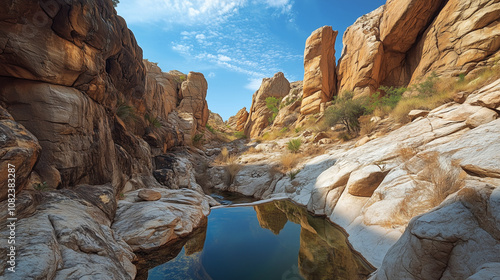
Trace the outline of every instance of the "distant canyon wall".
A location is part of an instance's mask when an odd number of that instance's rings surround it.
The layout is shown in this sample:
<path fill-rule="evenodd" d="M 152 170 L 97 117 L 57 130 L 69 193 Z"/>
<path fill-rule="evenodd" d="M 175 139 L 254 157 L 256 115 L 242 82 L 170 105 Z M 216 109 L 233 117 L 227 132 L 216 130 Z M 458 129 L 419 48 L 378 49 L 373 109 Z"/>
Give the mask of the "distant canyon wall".
<path fill-rule="evenodd" d="M 456 76 L 494 65 L 500 54 L 500 2 L 491 0 L 448 0 L 388 0 L 385 5 L 361 17 L 345 31 L 343 38 L 343 50 L 337 66 L 334 47 L 337 32 L 327 25 L 315 30 L 307 40 L 304 55 L 304 73 L 302 100 L 299 113 L 304 116 L 324 111 L 327 102 L 334 97 L 348 91 L 352 91 L 356 97 L 369 95 L 377 91 L 380 86 L 407 86 L 421 82 L 427 76 L 434 72 L 439 76 Z M 264 129 L 249 134 L 247 129 L 247 136 L 254 137 L 259 135 Z"/>

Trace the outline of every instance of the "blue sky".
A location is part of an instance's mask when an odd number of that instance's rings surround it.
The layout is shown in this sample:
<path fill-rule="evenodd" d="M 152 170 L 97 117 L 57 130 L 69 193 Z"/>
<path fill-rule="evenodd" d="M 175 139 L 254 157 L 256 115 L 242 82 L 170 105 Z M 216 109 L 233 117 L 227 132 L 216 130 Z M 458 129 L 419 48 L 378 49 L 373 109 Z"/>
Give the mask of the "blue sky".
<path fill-rule="evenodd" d="M 306 39 L 313 31 L 322 26 L 329 25 L 339 32 L 336 43 L 336 58 L 339 59 L 342 51 L 342 33 L 359 17 L 377 8 L 385 2 L 381 0 L 196 0 L 121 0 L 117 8 L 118 14 L 125 18 L 129 27 L 133 32 L 147 59 L 154 62 L 158 62 L 163 71 L 178 70 L 185 73 L 192 71 L 203 73 L 208 82 L 207 102 L 211 111 L 218 113 L 226 120 L 244 106 L 250 108 L 252 96 L 260 85 L 262 78 L 272 76 L 280 70 L 290 82 L 303 79 L 303 55 Z"/>

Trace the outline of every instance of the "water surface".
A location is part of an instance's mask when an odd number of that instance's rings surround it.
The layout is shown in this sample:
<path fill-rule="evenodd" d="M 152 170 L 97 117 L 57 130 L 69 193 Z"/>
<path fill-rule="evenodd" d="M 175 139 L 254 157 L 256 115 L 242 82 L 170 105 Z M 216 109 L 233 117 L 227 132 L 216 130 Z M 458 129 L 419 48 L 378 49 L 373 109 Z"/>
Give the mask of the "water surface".
<path fill-rule="evenodd" d="M 162 251 L 142 256 L 143 267 L 139 266 L 138 279 L 168 279 L 172 280 L 181 279 L 233 279 L 248 280 L 281 279 L 285 280 L 312 279 L 365 279 L 373 269 L 358 253 L 352 250 L 348 243 L 343 230 L 323 218 L 310 215 L 304 208 L 287 201 L 275 201 L 255 206 L 232 207 L 213 209 L 208 218 L 207 226 L 181 242 Z"/>

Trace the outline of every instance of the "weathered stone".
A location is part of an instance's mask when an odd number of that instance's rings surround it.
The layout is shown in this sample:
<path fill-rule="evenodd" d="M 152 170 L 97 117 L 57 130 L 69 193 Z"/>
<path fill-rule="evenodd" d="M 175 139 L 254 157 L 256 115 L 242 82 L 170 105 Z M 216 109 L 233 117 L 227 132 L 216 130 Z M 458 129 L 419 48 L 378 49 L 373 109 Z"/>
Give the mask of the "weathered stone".
<path fill-rule="evenodd" d="M 154 190 L 148 189 L 143 189 L 139 190 L 138 194 L 137 194 L 139 198 L 145 201 L 155 201 L 160 199 L 161 197 L 161 193 Z"/>
<path fill-rule="evenodd" d="M 378 187 L 385 177 L 389 171 L 383 169 L 379 166 L 375 165 L 369 165 L 352 172 L 347 183 L 347 188 L 349 193 L 354 196 L 371 197 L 376 188 Z"/>
<path fill-rule="evenodd" d="M 203 223 L 210 211 L 208 200 L 205 196 L 199 193 L 188 189 L 174 190 L 169 190 L 156 188 L 152 190 L 161 193 L 161 199 L 156 201 L 143 201 L 138 198 L 138 191 L 127 193 L 124 200 L 119 200 L 115 221 L 112 226 L 114 232 L 124 240 L 135 251 L 147 250 L 159 247 L 171 241 L 173 241 L 185 236 L 191 232 L 197 227 Z"/>
<path fill-rule="evenodd" d="M 408 114 L 409 119 L 410 117 L 410 121 L 412 121 L 416 119 L 417 118 L 422 117 L 426 117 L 428 115 L 429 111 L 427 110 L 411 110 Z"/>
<path fill-rule="evenodd" d="M 498 118 L 498 114 L 494 111 L 490 109 L 486 108 L 481 108 L 480 110 L 475 113 L 469 116 L 466 120 L 466 125 L 471 128 L 474 128 L 480 126 L 480 125 L 488 123 Z"/>
<path fill-rule="evenodd" d="M 197 121 L 198 126 L 203 127 L 205 126 L 208 120 L 208 106 L 205 100 L 207 92 L 208 85 L 202 73 L 194 72 L 190 72 L 187 76 L 187 81 L 182 82 L 181 89 L 179 93 L 181 101 L 178 107 L 179 112 L 191 113 Z"/>
<path fill-rule="evenodd" d="M 25 188 L 30 174 L 39 156 L 41 149 L 37 139 L 27 130 L 21 125 L 14 121 L 12 117 L 4 108 L 0 107 L 0 169 L 4 171 L 0 175 L 0 201 L 7 199 L 9 192 L 9 198 Z M 14 186 L 14 193 L 8 191 L 10 183 Z"/>
<path fill-rule="evenodd" d="M 454 279 L 465 279 L 473 275 L 489 263 L 500 263 L 500 245 L 498 241 L 500 230 L 498 223 L 500 212 L 499 188 L 486 185 L 464 189 L 458 196 L 431 212 L 412 220 L 400 240 L 388 251 L 383 263 L 375 275 L 370 279 L 398 279 L 413 278 L 416 274 L 425 279 L 435 279 L 439 278 Z"/>
<path fill-rule="evenodd" d="M 252 99 L 252 104 L 247 121 L 244 127 L 245 134 L 250 137 L 256 137 L 270 124 L 269 117 L 272 116 L 272 112 L 266 107 L 266 98 L 271 97 L 279 98 L 280 99 L 286 96 L 290 90 L 290 84 L 282 72 L 278 72 L 271 78 L 264 78 L 258 91 L 255 92 Z"/>
<path fill-rule="evenodd" d="M 16 246 L 18 256 L 27 256 L 16 258 L 16 268 L 15 277 L 21 279 L 35 279 L 40 277 L 50 279 L 80 279 L 84 278 L 113 279 L 135 279 L 136 269 L 132 262 L 135 258 L 131 248 L 121 239 L 114 234 L 110 227 L 115 214 L 116 206 L 112 185 L 90 186 L 81 185 L 69 190 L 42 192 L 24 192 L 18 199 L 16 230 Z M 5 263 L 1 267 L 0 277 L 11 279 Z M 2 234 L 6 234 L 7 227 L 3 224 Z M 2 254 L 7 254 L 5 248 L 1 248 Z"/>
<path fill-rule="evenodd" d="M 230 117 L 227 123 L 230 126 L 237 131 L 243 131 L 248 118 L 249 114 L 246 110 L 246 107 L 240 109 L 235 116 Z"/>
<path fill-rule="evenodd" d="M 316 113 L 320 111 L 320 104 L 330 101 L 333 98 L 336 88 L 335 51 L 334 47 L 336 37 L 339 31 L 333 31 L 331 26 L 323 26 L 312 33 L 307 40 L 304 55 L 304 65 L 303 98 L 300 113 L 306 115 Z"/>
<path fill-rule="evenodd" d="M 379 86 L 379 82 L 381 78 L 381 72 L 383 53 L 383 46 L 379 39 L 379 24 L 383 14 L 384 9 L 383 6 L 374 11 L 361 17 L 352 25 L 346 29 L 343 38 L 343 42 L 344 48 L 338 66 L 338 92 L 341 96 L 345 91 L 354 91 L 355 96 L 362 95 L 367 95 L 374 92 Z"/>

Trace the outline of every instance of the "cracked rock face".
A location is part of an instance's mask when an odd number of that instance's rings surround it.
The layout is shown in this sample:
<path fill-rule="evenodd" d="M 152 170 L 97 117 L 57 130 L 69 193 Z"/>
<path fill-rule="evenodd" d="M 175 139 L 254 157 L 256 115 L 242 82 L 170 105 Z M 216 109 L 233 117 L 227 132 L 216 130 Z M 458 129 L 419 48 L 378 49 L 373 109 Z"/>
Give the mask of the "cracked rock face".
<path fill-rule="evenodd" d="M 136 269 L 132 262 L 135 257 L 130 246 L 114 233 L 111 228 L 111 224 L 116 208 L 112 187 L 110 185 L 94 186 L 80 185 L 71 190 L 65 190 L 49 192 L 26 192 L 18 199 L 18 220 L 16 224 L 16 234 L 17 260 L 16 279 L 81 279 L 87 277 L 94 279 L 135 279 Z M 6 263 L 2 261 L 0 275 L 12 279 L 6 270 Z M 6 227 L 2 226 L 2 235 L 7 236 Z M 4 247 L 1 254 L 7 254 Z"/>
<path fill-rule="evenodd" d="M 486 184 L 475 184 L 462 190 L 452 199 L 430 212 L 417 217 L 410 222 L 406 231 L 396 244 L 388 251 L 380 268 L 372 279 L 490 279 L 494 276 L 499 276 L 500 270 L 500 187 Z"/>

